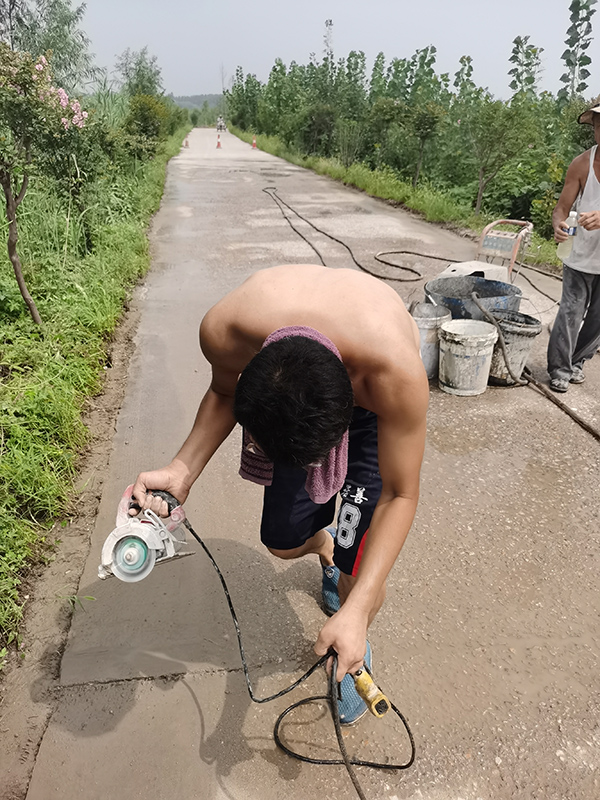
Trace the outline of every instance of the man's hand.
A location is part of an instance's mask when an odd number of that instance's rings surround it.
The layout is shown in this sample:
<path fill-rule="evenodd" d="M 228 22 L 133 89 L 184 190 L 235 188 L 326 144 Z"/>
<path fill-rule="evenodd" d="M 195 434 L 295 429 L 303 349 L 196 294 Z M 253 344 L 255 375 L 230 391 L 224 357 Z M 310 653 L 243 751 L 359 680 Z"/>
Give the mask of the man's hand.
<path fill-rule="evenodd" d="M 554 227 L 554 235 L 555 241 L 560 243 L 566 241 L 569 237 L 568 232 L 568 227 L 567 220 L 565 220 Z"/>
<path fill-rule="evenodd" d="M 358 612 L 345 605 L 328 620 L 321 630 L 316 644 L 314 648 L 316 654 L 323 657 L 331 647 L 338 653 L 338 666 L 336 678 L 339 683 L 347 673 L 353 674 L 362 668 L 366 651 L 366 641 L 368 618 L 366 613 Z M 330 673 L 332 661 L 330 658 L 327 667 Z"/>
<path fill-rule="evenodd" d="M 600 211 L 592 211 L 588 212 L 584 212 L 580 213 L 578 219 L 579 223 L 584 229 L 589 231 L 596 230 L 600 230 Z"/>
<path fill-rule="evenodd" d="M 133 489 L 132 495 L 142 510 L 150 509 L 159 516 L 164 517 L 170 516 L 166 501 L 149 493 L 154 490 L 166 491 L 173 495 L 183 505 L 190 491 L 190 485 L 186 468 L 175 460 L 166 468 L 142 473 L 138 476 Z M 140 512 L 135 509 L 130 509 L 129 514 L 135 516 Z"/>

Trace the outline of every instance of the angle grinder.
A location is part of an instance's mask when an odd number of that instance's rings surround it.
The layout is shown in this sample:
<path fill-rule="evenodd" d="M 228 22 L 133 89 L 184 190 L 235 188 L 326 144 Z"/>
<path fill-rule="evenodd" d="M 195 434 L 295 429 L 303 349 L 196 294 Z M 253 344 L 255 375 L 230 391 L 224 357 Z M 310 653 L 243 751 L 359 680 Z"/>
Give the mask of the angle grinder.
<path fill-rule="evenodd" d="M 132 499 L 133 484 L 125 490 L 119 504 L 116 520 L 116 528 L 109 534 L 102 548 L 101 563 L 98 569 L 98 577 L 103 580 L 113 575 L 123 582 L 136 582 L 142 580 L 148 576 L 156 564 L 194 554 L 185 550 L 186 538 L 184 526 L 185 512 L 172 495 L 158 491 L 152 492 L 167 502 L 170 514 L 168 518 L 162 519 L 148 508 L 136 517 L 129 516 L 129 510 L 137 505 Z"/>

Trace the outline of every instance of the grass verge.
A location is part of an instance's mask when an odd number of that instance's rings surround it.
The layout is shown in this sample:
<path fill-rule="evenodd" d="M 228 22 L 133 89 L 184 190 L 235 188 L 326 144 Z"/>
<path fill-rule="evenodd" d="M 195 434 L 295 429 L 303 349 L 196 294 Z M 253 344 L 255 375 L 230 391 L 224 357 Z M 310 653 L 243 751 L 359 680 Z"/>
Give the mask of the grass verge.
<path fill-rule="evenodd" d="M 457 225 L 469 229 L 479 235 L 486 225 L 496 219 L 486 214 L 475 214 L 470 206 L 458 204 L 455 199 L 441 191 L 425 184 L 415 187 L 399 178 L 391 168 L 371 169 L 365 164 L 355 163 L 346 168 L 338 159 L 302 155 L 290 149 L 276 136 L 257 134 L 256 141 L 259 149 L 320 174 L 361 190 L 370 196 L 390 201 L 420 214 L 427 222 Z M 556 244 L 541 237 L 534 232 L 525 263 L 561 267 L 560 261 L 556 258 Z M 246 143 L 252 142 L 253 134 L 232 126 L 229 131 Z"/>
<path fill-rule="evenodd" d="M 80 416 L 86 399 L 100 391 L 108 341 L 118 322 L 128 289 L 146 272 L 150 264 L 146 231 L 150 216 L 158 209 L 163 191 L 167 161 L 178 152 L 188 128 L 181 129 L 162 145 L 155 158 L 131 174 L 111 180 L 99 193 L 100 221 L 95 228 L 94 252 L 81 258 L 72 246 L 74 222 L 66 209 L 43 182 L 32 188 L 23 205 L 20 247 L 26 277 L 44 323 L 39 329 L 26 314 L 6 256 L 0 257 L 0 650 L 17 639 L 24 604 L 19 591 L 28 569 L 49 556 L 48 531 L 65 510 L 75 475 L 78 455 L 85 443 L 87 433 Z"/>

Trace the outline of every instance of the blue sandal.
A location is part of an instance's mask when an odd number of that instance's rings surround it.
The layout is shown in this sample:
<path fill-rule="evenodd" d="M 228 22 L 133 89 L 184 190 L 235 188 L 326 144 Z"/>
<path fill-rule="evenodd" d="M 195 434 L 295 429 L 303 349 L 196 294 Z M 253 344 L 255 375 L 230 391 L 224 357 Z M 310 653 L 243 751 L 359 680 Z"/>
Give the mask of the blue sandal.
<path fill-rule="evenodd" d="M 339 718 L 341 725 L 347 726 L 352 725 L 359 721 L 368 712 L 368 707 L 359 695 L 356 690 L 353 677 L 350 673 L 344 676 L 340 686 L 341 695 L 342 699 L 338 703 Z M 367 648 L 364 662 L 370 670 L 372 666 L 372 654 L 369 642 L 367 640 Z"/>
<path fill-rule="evenodd" d="M 330 617 L 340 609 L 341 605 L 338 590 L 338 584 L 340 573 L 338 566 L 333 565 L 331 566 L 322 566 L 322 596 L 325 613 Z M 326 529 L 335 539 L 336 530 L 332 525 Z"/>

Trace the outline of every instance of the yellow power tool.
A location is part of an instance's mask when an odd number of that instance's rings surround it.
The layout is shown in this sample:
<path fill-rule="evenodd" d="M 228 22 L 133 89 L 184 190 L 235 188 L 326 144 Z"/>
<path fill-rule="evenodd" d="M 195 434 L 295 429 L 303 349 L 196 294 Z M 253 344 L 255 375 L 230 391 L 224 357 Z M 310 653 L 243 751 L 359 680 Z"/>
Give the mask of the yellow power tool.
<path fill-rule="evenodd" d="M 390 702 L 375 683 L 366 669 L 359 669 L 353 676 L 356 690 L 367 706 L 370 712 L 375 716 L 379 718 L 383 717 L 391 708 Z"/>

